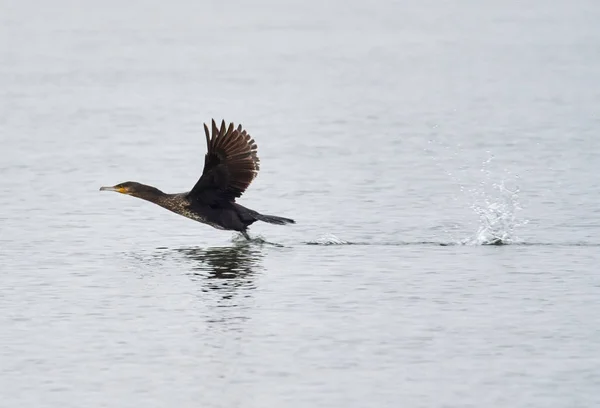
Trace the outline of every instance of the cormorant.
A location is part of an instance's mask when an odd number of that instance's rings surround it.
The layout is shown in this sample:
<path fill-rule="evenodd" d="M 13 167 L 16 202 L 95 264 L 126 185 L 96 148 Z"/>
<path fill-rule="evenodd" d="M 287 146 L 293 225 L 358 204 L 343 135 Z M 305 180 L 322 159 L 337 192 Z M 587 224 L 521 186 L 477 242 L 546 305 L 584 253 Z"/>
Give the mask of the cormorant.
<path fill-rule="evenodd" d="M 247 233 L 248 227 L 256 221 L 282 225 L 296 222 L 291 219 L 258 213 L 235 202 L 236 198 L 241 196 L 258 174 L 259 162 L 256 143 L 240 124 L 236 129 L 231 122 L 227 128 L 223 120 L 219 130 L 213 118 L 212 123 L 212 138 L 206 123 L 204 127 L 207 144 L 203 173 L 195 185 L 188 193 L 167 194 L 154 187 L 130 181 L 118 184 L 112 187 L 101 187 L 99 191 L 113 191 L 147 200 L 178 214 L 219 229 L 237 231 L 243 234 L 246 239 L 250 239 Z"/>

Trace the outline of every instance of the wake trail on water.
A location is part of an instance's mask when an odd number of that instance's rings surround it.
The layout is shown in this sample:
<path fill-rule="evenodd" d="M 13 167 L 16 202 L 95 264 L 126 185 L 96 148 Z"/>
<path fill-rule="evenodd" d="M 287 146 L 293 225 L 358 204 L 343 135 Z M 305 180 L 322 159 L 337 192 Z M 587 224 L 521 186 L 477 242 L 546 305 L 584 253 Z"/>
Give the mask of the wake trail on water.
<path fill-rule="evenodd" d="M 473 167 L 463 164 L 469 157 L 462 151 L 460 145 L 453 149 L 430 141 L 430 148 L 425 149 L 431 156 L 439 170 L 443 171 L 457 187 L 457 195 L 452 198 L 460 202 L 476 216 L 469 227 L 473 232 L 456 236 L 456 232 L 442 226 L 444 233 L 448 235 L 448 239 L 442 239 L 402 241 L 379 241 L 375 240 L 361 241 L 351 241 L 331 233 L 324 234 L 313 240 L 301 242 L 305 245 L 322 246 L 346 246 L 350 245 L 361 246 L 367 245 L 382 246 L 514 246 L 563 246 L 600 247 L 600 243 L 588 242 L 528 242 L 520 238 L 516 232 L 528 224 L 529 220 L 521 216 L 520 189 L 517 183 L 520 179 L 518 175 L 514 175 L 506 168 L 500 177 L 489 169 L 495 157 L 488 151 L 488 158 L 480 164 L 477 172 L 479 180 L 473 180 Z M 251 242 L 279 246 L 283 245 L 270 242 L 261 237 L 254 237 Z M 444 154 L 435 154 L 434 149 L 441 147 Z"/>
<path fill-rule="evenodd" d="M 306 245 L 328 246 L 359 245 L 394 246 L 508 246 L 565 246 L 598 247 L 600 243 L 588 242 L 527 242 L 519 237 L 517 233 L 520 229 L 528 224 L 529 220 L 521 216 L 520 189 L 517 184 L 520 178 L 505 168 L 502 176 L 494 175 L 490 169 L 494 156 L 488 151 L 488 158 L 481 163 L 477 172 L 481 176 L 479 181 L 464 181 L 469 167 L 464 165 L 465 154 L 459 146 L 452 151 L 448 146 L 442 146 L 443 152 L 442 159 L 432 151 L 441 146 L 431 140 L 430 148 L 425 150 L 432 155 L 435 165 L 449 177 L 458 187 L 459 195 L 453 198 L 464 203 L 465 208 L 469 208 L 476 217 L 475 225 L 470 227 L 473 232 L 467 235 L 455 236 L 456 233 L 446 228 L 442 229 L 450 239 L 423 241 L 349 241 L 330 233 L 325 234 L 312 241 L 305 242 Z M 448 162 L 456 162 L 450 166 L 452 170 L 448 170 Z"/>
<path fill-rule="evenodd" d="M 332 234 L 326 234 L 314 240 L 303 242 L 304 245 L 319 246 L 440 246 L 444 247 L 457 246 L 523 246 L 542 247 L 546 246 L 561 247 L 600 247 L 600 243 L 588 242 L 529 242 L 521 241 L 508 243 L 500 240 L 482 241 L 470 238 L 460 241 L 375 241 L 350 241 L 344 240 Z"/>
<path fill-rule="evenodd" d="M 460 167 L 455 171 L 448 170 L 436 156 L 432 156 L 436 166 L 448 176 L 458 187 L 461 201 L 477 216 L 477 223 L 475 231 L 471 235 L 459 237 L 452 237 L 453 233 L 445 228 L 444 232 L 450 235 L 450 239 L 441 241 L 390 242 L 384 243 L 350 242 L 331 234 L 324 235 L 313 241 L 306 242 L 310 245 L 427 245 L 450 246 L 460 245 L 473 246 L 482 246 L 491 245 L 496 246 L 526 244 L 516 234 L 517 229 L 527 224 L 528 220 L 519 218 L 519 213 L 522 209 L 519 200 L 519 187 L 509 188 L 506 184 L 511 181 L 509 172 L 498 182 L 494 181 L 489 166 L 493 159 L 491 154 L 481 165 L 479 173 L 483 175 L 483 179 L 479 183 L 474 183 L 470 186 L 459 177 Z"/>

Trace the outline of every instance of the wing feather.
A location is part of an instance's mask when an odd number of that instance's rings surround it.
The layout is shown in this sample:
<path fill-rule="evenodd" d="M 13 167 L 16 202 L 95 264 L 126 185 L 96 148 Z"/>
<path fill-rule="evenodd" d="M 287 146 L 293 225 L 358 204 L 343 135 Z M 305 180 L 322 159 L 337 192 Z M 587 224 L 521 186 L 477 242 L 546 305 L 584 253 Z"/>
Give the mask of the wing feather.
<path fill-rule="evenodd" d="M 257 152 L 258 147 L 254 140 L 243 128 L 241 124 L 236 127 L 232 122 L 227 127 L 223 119 L 219 128 L 213 118 L 211 125 L 211 133 L 208 126 L 204 123 L 204 128 L 207 144 L 207 152 L 205 156 L 205 163 L 202 175 L 187 196 L 193 200 L 198 200 L 209 204 L 223 200 L 232 201 L 241 196 L 258 174 L 260 161 Z"/>

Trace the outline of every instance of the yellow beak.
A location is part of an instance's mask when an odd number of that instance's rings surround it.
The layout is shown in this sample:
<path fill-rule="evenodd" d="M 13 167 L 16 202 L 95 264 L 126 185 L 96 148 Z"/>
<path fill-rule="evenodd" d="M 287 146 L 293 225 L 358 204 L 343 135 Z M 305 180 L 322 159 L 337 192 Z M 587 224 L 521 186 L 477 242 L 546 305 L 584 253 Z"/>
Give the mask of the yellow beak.
<path fill-rule="evenodd" d="M 126 189 L 122 187 L 118 188 L 114 187 L 110 187 L 106 186 L 108 187 L 102 187 L 101 186 L 100 191 L 110 191 L 117 192 L 123 194 L 127 194 L 127 190 Z"/>

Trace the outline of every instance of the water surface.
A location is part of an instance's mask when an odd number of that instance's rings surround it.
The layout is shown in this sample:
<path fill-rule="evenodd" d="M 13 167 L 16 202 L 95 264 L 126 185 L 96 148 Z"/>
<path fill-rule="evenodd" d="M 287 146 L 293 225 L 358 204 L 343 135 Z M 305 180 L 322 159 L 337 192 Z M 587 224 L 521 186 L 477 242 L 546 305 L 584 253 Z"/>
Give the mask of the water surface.
<path fill-rule="evenodd" d="M 598 160 L 599 138 L 600 7 L 593 1 L 555 2 L 424 2 L 416 4 L 351 2 L 114 2 L 78 4 L 62 0 L 54 2 L 3 2 L 0 21 L 0 394 L 6 406 L 191 407 L 550 407 L 597 406 L 600 402 L 600 357 L 598 251 L 600 244 Z M 134 198 L 98 192 L 98 187 L 134 179 L 174 193 L 191 188 L 201 173 L 205 149 L 202 123 L 213 118 L 243 123 L 258 142 L 262 171 L 240 202 L 258 211 L 295 218 L 299 224 L 287 227 L 256 223 L 251 230 L 254 243 L 191 221 Z"/>

